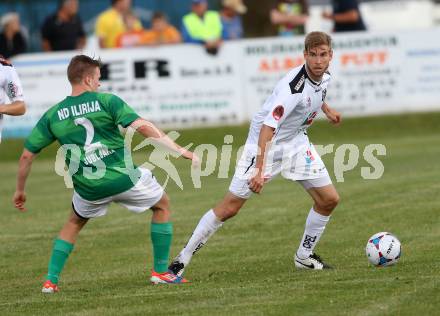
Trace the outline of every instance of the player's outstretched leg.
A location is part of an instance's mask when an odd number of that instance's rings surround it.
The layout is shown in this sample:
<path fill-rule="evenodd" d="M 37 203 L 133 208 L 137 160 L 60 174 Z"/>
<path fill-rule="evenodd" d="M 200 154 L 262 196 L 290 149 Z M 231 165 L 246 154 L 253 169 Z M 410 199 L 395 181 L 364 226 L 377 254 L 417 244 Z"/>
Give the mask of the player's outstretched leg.
<path fill-rule="evenodd" d="M 226 220 L 236 215 L 244 204 L 246 200 L 238 197 L 233 194 L 228 192 L 221 202 L 214 208 L 206 212 L 199 222 L 187 244 L 173 261 L 167 269 L 171 270 L 175 275 L 182 276 L 185 268 L 189 263 L 193 255 L 205 245 L 208 240 L 223 224 Z"/>
<path fill-rule="evenodd" d="M 153 255 L 154 257 L 153 262 L 154 267 L 152 271 L 150 281 L 154 284 L 166 284 L 187 283 L 185 279 L 175 275 L 169 271 L 167 267 L 169 260 L 169 256 L 173 232 L 173 227 L 170 221 L 170 215 L 169 198 L 165 192 L 162 197 L 152 208 L 153 214 L 151 224 L 151 238 L 153 249 Z"/>
<path fill-rule="evenodd" d="M 333 210 L 337 205 L 339 201 L 339 196 L 334 186 L 332 185 L 328 185 L 323 187 L 309 188 L 308 191 L 315 203 L 308 215 L 303 236 L 294 259 L 296 268 L 320 270 L 330 268 L 319 256 L 314 253 L 314 249 L 324 231 Z"/>
<path fill-rule="evenodd" d="M 80 231 L 89 219 L 81 218 L 73 212 L 72 213 L 60 232 L 58 238 L 54 242 L 51 256 L 48 267 L 48 272 L 45 283 L 43 284 L 42 293 L 52 294 L 58 291 L 59 276 L 62 271 L 70 253 L 72 252 L 76 239 Z"/>

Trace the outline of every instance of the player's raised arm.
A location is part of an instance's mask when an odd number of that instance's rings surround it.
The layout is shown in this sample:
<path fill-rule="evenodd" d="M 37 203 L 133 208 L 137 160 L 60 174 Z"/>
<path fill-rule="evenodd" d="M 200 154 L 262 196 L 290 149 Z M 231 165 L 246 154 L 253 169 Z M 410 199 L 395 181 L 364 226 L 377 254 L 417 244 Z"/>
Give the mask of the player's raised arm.
<path fill-rule="evenodd" d="M 113 118 L 116 125 L 120 125 L 124 128 L 130 127 L 145 137 L 157 143 L 162 145 L 171 150 L 178 153 L 184 157 L 191 160 L 197 164 L 200 159 L 190 151 L 178 145 L 162 131 L 152 123 L 139 116 L 126 102 L 114 95 L 107 94 L 109 110 Z"/>
<path fill-rule="evenodd" d="M 27 178 L 30 172 L 33 160 L 36 155 L 26 149 L 24 149 L 22 154 L 19 160 L 19 167 L 17 177 L 16 192 L 15 192 L 13 200 L 15 207 L 21 211 L 26 211 L 24 204 L 25 204 L 26 200 L 25 187 Z"/>
<path fill-rule="evenodd" d="M 131 123 L 130 127 L 134 129 L 146 138 L 149 138 L 162 145 L 182 155 L 184 158 L 189 159 L 198 164 L 199 159 L 194 153 L 182 147 L 176 143 L 170 138 L 162 131 L 152 123 L 144 119 L 140 118 Z"/>

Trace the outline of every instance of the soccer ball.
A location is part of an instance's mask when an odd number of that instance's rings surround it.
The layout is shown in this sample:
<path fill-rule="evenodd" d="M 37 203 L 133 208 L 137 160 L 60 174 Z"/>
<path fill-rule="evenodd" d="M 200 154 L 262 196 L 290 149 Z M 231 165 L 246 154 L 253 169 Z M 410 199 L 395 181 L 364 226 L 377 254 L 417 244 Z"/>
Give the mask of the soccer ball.
<path fill-rule="evenodd" d="M 366 254 L 369 261 L 373 265 L 382 267 L 385 266 L 389 266 L 397 263 L 401 255 L 401 244 L 397 237 L 390 233 L 386 232 L 380 232 L 370 237 L 367 243 L 366 248 Z"/>

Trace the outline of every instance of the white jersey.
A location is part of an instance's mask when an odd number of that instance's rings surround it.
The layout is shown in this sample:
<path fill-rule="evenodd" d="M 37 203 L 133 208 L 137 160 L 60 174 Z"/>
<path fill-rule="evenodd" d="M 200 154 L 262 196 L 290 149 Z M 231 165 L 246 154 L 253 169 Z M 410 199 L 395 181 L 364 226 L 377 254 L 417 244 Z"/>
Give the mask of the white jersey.
<path fill-rule="evenodd" d="M 319 112 L 326 96 L 327 87 L 331 78 L 330 74 L 326 71 L 320 83 L 314 82 L 308 75 L 304 64 L 293 69 L 280 80 L 275 87 L 271 95 L 266 101 L 259 112 L 255 114 L 252 120 L 246 144 L 246 146 L 255 147 L 258 143 L 259 134 L 263 124 L 275 128 L 273 143 L 279 145 L 289 143 L 299 135 L 303 135 Z"/>
<path fill-rule="evenodd" d="M 0 104 L 18 101 L 24 101 L 22 85 L 16 72 L 15 68 L 4 60 L 0 58 Z M 1 140 L 1 135 L 3 119 L 3 115 L 0 113 L 0 142 Z"/>

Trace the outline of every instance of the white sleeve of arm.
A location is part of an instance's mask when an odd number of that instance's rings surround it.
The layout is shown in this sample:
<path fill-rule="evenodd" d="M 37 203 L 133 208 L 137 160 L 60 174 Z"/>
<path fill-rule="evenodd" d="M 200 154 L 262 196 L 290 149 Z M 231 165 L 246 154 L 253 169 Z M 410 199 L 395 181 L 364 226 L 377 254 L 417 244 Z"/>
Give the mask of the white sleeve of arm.
<path fill-rule="evenodd" d="M 4 88 L 11 102 L 20 101 L 24 101 L 23 89 L 22 88 L 21 82 L 15 69 L 16 68 L 10 67 L 4 67 L 9 70 L 7 72 L 7 76 L 5 82 L 5 86 Z"/>
<path fill-rule="evenodd" d="M 267 115 L 263 123 L 263 124 L 271 127 L 276 129 L 295 108 L 299 104 L 301 100 L 301 94 L 289 94 L 282 97 L 276 98 L 272 104 L 272 108 Z"/>

